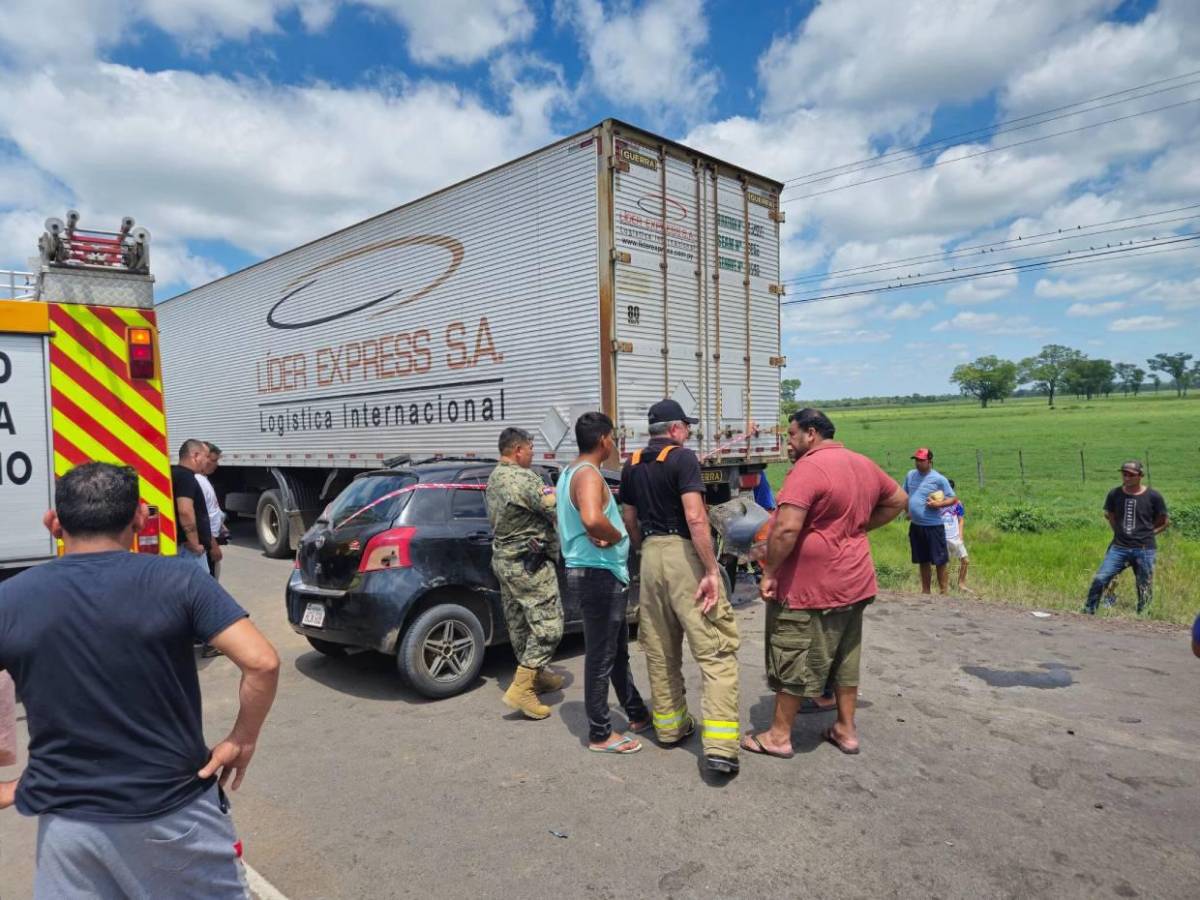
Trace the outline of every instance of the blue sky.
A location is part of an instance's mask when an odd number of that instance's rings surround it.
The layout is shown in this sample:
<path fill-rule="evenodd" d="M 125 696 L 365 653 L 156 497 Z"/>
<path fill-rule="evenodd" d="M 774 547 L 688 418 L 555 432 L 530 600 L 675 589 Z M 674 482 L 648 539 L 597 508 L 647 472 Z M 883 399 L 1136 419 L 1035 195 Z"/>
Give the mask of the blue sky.
<path fill-rule="evenodd" d="M 51 18 L 35 0 L 12 0 L 0 45 L 0 232 L 0 266 L 23 268 L 43 219 L 75 205 L 93 225 L 131 213 L 152 230 L 161 298 L 443 186 L 614 114 L 782 181 L 1064 106 L 1072 116 L 1007 134 L 984 133 L 944 143 L 914 158 L 785 192 L 784 272 L 790 300 L 841 292 L 852 296 L 786 307 L 784 351 L 806 397 L 946 391 L 953 365 L 989 352 L 1017 359 L 1052 341 L 1116 360 L 1140 362 L 1157 351 L 1200 351 L 1200 280 L 1193 245 L 1160 243 L 1195 231 L 1200 209 L 1164 212 L 1200 202 L 1200 172 L 1194 163 L 1200 116 L 1200 77 L 1183 77 L 1200 69 L 1200 9 L 1185 0 L 1061 0 L 1052 4 L 983 0 L 948 6 L 939 0 L 742 3 L 693 0 L 441 0 L 61 0 Z M 883 271 L 895 277 L 972 265 L 955 248 L 986 244 L 995 277 L 873 293 L 878 276 L 842 270 L 922 257 Z M 1063 251 L 1083 252 L 1101 240 L 1146 242 L 1137 251 L 1039 271 L 1005 271 L 1005 263 Z M 1000 242 L 1080 227 L 1084 236 L 1033 250 Z M 854 187 L 849 183 L 909 168 L 921 170 Z M 1112 94 L 1104 109 L 1069 105 Z M 1094 125 L 1075 134 L 1034 141 L 1058 130 Z"/>

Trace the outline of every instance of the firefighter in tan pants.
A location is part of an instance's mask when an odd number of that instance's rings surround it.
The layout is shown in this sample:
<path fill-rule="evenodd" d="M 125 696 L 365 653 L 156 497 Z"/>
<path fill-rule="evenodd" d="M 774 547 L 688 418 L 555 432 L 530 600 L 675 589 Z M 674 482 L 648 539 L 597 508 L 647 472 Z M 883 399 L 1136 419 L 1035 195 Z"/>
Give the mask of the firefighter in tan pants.
<path fill-rule="evenodd" d="M 634 453 L 622 471 L 620 494 L 623 518 L 635 547 L 641 547 L 639 641 L 646 655 L 654 727 L 660 743 L 675 744 L 692 734 L 697 723 L 688 710 L 682 673 L 682 641 L 684 636 L 703 676 L 701 733 L 707 769 L 730 776 L 738 771 L 739 726 L 737 650 L 740 642 L 730 603 L 725 593 L 712 543 L 698 458 L 683 445 L 698 420 L 687 417 L 678 402 L 663 399 L 649 409 L 650 446 Z"/>

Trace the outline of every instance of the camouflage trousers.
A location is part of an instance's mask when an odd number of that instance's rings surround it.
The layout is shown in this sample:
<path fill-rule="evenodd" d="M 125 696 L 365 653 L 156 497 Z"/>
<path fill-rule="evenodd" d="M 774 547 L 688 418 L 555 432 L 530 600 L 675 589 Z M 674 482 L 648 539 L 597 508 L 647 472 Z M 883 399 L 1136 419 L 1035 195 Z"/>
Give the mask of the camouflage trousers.
<path fill-rule="evenodd" d="M 563 632 L 563 612 L 559 596 L 555 566 L 547 562 L 533 575 L 526 572 L 521 562 L 493 559 L 492 567 L 500 584 L 502 607 L 512 648 L 520 666 L 537 669 L 549 663 L 561 639 Z"/>

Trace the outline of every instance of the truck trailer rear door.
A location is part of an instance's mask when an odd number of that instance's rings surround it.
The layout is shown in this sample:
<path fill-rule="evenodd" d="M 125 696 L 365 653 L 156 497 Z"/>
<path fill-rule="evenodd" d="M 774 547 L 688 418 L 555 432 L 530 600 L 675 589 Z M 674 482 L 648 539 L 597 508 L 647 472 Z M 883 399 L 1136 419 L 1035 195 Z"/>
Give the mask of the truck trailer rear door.
<path fill-rule="evenodd" d="M 647 437 L 646 409 L 655 401 L 669 396 L 702 422 L 691 445 L 709 463 L 776 459 L 782 450 L 778 427 L 780 362 L 778 192 L 725 167 L 636 133 L 616 130 L 612 139 L 613 267 L 614 320 L 618 423 L 629 450 L 644 445 Z"/>
<path fill-rule="evenodd" d="M 27 565 L 55 557 L 54 540 L 42 525 L 43 513 L 53 505 L 53 491 L 47 364 L 47 338 L 44 334 L 0 332 L 0 512 L 0 567 Z"/>

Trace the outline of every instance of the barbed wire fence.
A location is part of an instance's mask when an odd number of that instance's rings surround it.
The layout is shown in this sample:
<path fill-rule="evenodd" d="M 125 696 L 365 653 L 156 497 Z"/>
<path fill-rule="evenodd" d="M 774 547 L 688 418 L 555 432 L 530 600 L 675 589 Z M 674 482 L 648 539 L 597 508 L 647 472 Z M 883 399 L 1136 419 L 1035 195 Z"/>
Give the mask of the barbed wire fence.
<path fill-rule="evenodd" d="M 1186 461 L 1156 454 L 1153 447 L 1143 447 L 1140 452 L 1132 449 L 1122 457 L 1107 450 L 1087 449 L 1045 451 L 1014 447 L 1006 450 L 971 448 L 935 449 L 934 468 L 962 488 L 995 489 L 1014 493 L 1035 492 L 1049 485 L 1095 485 L 1098 489 L 1120 485 L 1120 465 L 1129 458 L 1138 458 L 1144 466 L 1144 485 L 1155 486 L 1156 476 L 1162 483 L 1200 489 L 1200 458 Z M 870 454 L 888 473 L 900 480 L 912 468 L 911 449 L 885 450 L 882 455 Z"/>

